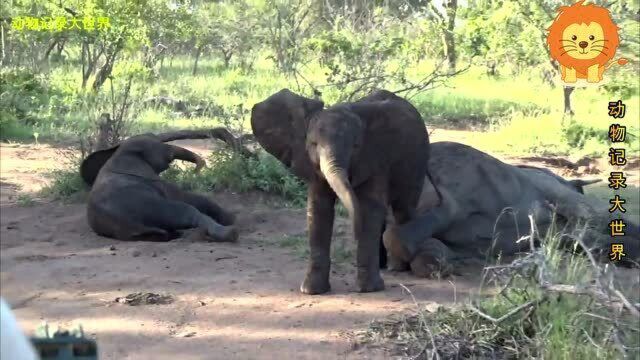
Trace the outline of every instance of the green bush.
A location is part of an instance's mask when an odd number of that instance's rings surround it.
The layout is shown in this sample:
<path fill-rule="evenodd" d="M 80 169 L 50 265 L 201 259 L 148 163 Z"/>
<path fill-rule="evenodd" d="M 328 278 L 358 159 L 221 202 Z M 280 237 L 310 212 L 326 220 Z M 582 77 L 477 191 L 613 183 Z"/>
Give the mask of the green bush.
<path fill-rule="evenodd" d="M 50 92 L 43 77 L 23 68 L 2 68 L 0 71 L 0 107 L 2 110 L 2 117 L 0 117 L 0 139 L 15 138 L 22 138 L 31 136 L 31 131 L 27 130 L 41 119 L 43 111 L 48 104 L 50 96 Z"/>
<path fill-rule="evenodd" d="M 581 124 L 574 120 L 571 120 L 570 123 L 562 128 L 562 134 L 563 138 L 570 147 L 579 149 L 583 149 L 586 142 L 590 139 L 594 139 L 602 143 L 606 143 L 608 138 L 607 132 L 585 125 Z"/>
<path fill-rule="evenodd" d="M 46 196 L 56 199 L 66 199 L 84 191 L 87 187 L 80 175 L 77 166 L 70 166 L 69 168 L 63 169 L 56 169 L 51 173 L 52 181 L 49 185 L 42 189 L 41 193 Z"/>

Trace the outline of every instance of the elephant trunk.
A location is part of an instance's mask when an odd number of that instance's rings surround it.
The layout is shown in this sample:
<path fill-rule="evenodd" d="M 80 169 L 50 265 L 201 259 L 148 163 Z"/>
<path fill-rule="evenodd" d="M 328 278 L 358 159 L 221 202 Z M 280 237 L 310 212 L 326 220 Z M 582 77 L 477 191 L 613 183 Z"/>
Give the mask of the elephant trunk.
<path fill-rule="evenodd" d="M 197 165 L 195 171 L 198 171 L 206 164 L 203 158 L 191 151 L 181 147 L 173 145 L 167 145 L 171 147 L 173 154 L 173 158 L 175 159 L 192 162 Z"/>
<path fill-rule="evenodd" d="M 321 150 L 319 157 L 319 162 L 320 170 L 324 176 L 327 182 L 348 211 L 351 218 L 355 225 L 355 223 L 358 212 L 358 203 L 346 173 L 347 164 L 341 164 L 337 161 L 336 157 L 325 150 Z"/>

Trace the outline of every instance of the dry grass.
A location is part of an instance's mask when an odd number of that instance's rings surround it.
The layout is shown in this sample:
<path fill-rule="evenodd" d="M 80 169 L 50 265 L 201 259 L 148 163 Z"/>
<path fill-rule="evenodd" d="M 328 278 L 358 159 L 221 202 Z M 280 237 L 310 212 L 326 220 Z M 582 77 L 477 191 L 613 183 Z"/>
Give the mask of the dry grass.
<path fill-rule="evenodd" d="M 531 241 L 531 252 L 508 264 L 498 264 L 485 267 L 481 290 L 470 302 L 452 309 L 442 307 L 430 312 L 416 302 L 416 312 L 373 321 L 367 329 L 352 334 L 357 345 L 381 346 L 393 354 L 412 359 L 509 359 L 532 358 L 561 359 L 611 359 L 640 357 L 640 310 L 637 271 L 631 280 L 623 275 L 624 271 L 597 263 L 582 241 L 586 227 L 577 227 L 567 234 L 552 228 L 545 234 L 538 234 L 533 225 L 531 233 L 519 241 Z M 575 241 L 575 251 L 570 253 L 558 247 L 559 241 L 567 236 Z M 537 239 L 541 240 L 541 246 L 535 249 L 532 242 Z"/>

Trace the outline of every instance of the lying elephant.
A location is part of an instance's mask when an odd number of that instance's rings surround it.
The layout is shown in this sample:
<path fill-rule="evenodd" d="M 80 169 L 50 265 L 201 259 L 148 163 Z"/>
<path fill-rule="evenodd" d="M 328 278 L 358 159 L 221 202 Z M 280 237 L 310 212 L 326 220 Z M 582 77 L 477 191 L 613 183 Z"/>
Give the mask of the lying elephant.
<path fill-rule="evenodd" d="M 379 270 L 379 241 L 385 221 L 387 205 L 391 207 L 396 222 L 401 224 L 413 218 L 428 163 L 429 140 L 425 125 L 418 111 L 404 99 L 387 95 L 385 100 L 361 101 L 336 105 L 324 110 L 322 101 L 308 99 L 284 89 L 253 106 L 251 120 L 253 133 L 261 146 L 308 183 L 308 217 L 310 252 L 310 261 L 306 277 L 301 286 L 301 292 L 309 294 L 319 294 L 329 291 L 330 247 L 334 217 L 334 206 L 337 197 L 349 212 L 357 245 L 357 285 L 360 292 L 370 292 L 385 289 Z"/>
<path fill-rule="evenodd" d="M 196 163 L 196 172 L 205 165 L 205 161 L 196 154 L 188 150 L 165 142 L 181 139 L 215 136 L 230 141 L 228 137 L 234 138 L 226 129 L 218 128 L 207 131 L 184 131 L 154 135 L 146 134 L 131 137 L 113 147 L 90 154 L 81 164 L 80 173 L 85 182 L 91 187 L 87 208 L 87 216 L 90 227 L 99 235 L 126 241 L 168 241 L 180 236 L 180 229 L 198 228 L 215 241 L 235 241 L 238 233 L 233 226 L 234 216 L 206 197 L 201 195 L 184 191 L 159 177 L 159 173 L 167 169 L 172 161 L 176 159 Z"/>
<path fill-rule="evenodd" d="M 556 205 L 557 220 L 561 222 L 578 219 L 590 219 L 591 226 L 585 238 L 586 245 L 607 252 L 611 239 L 606 233 L 610 216 L 607 208 L 596 210 L 583 193 L 583 186 L 599 181 L 566 180 L 548 170 L 529 166 L 515 166 L 504 163 L 489 155 L 466 145 L 453 142 L 436 142 L 431 144 L 431 156 L 429 166 L 433 182 L 425 181 L 418 208 L 419 215 L 410 222 L 402 225 L 389 225 L 383 236 L 384 243 L 391 256 L 400 260 L 399 264 L 390 263 L 390 270 L 407 270 L 409 266 L 416 275 L 427 276 L 436 270 L 441 271 L 451 267 L 454 262 L 471 259 L 485 260 L 486 256 L 500 254 L 506 257 L 530 249 L 529 241 L 516 242 L 521 236 L 528 235 L 531 227 L 528 215 L 533 213 L 539 233 L 544 234 L 551 224 L 553 212 L 545 203 Z M 616 242 L 625 242 L 626 261 L 640 261 L 640 238 L 638 234 L 638 225 L 627 222 L 627 235 L 621 238 L 616 238 Z M 438 188 L 442 201 L 439 201 L 433 185 Z"/>

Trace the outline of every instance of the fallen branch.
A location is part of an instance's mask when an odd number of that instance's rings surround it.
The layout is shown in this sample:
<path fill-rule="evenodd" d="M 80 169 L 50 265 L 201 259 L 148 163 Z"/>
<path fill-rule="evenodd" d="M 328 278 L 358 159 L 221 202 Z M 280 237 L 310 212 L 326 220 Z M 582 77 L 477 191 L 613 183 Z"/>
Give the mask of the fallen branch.
<path fill-rule="evenodd" d="M 470 304 L 468 306 L 470 310 L 471 310 L 480 316 L 494 323 L 494 324 L 498 324 L 504 321 L 523 310 L 528 308 L 534 305 L 534 301 L 529 301 L 516 307 L 504 315 L 497 319 L 483 312 L 477 308 Z"/>

